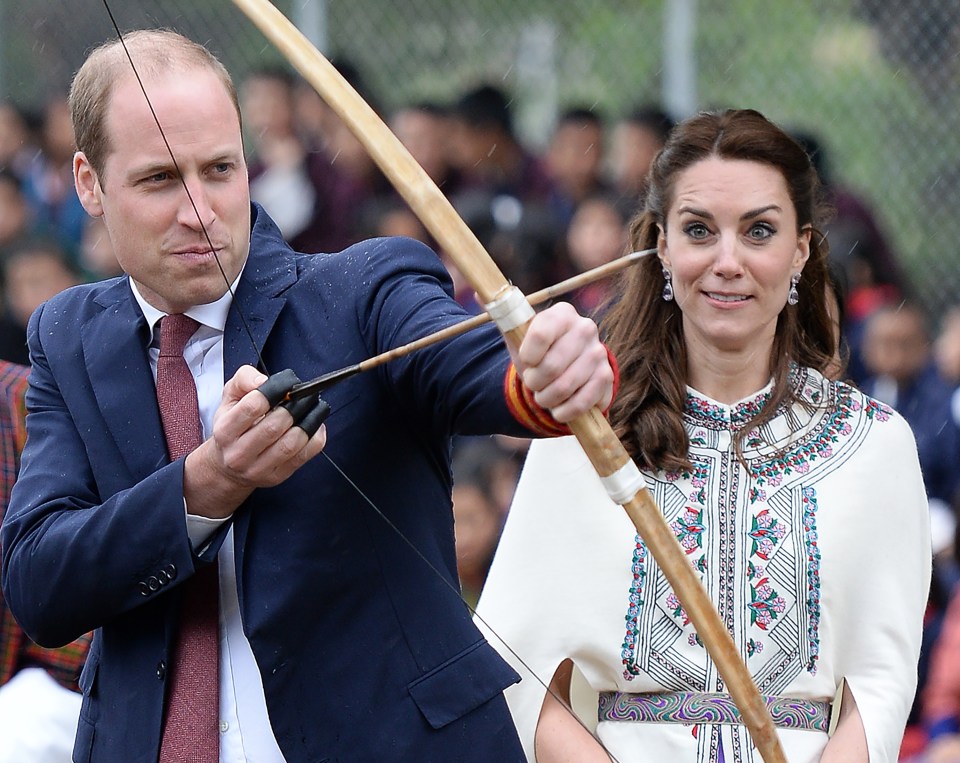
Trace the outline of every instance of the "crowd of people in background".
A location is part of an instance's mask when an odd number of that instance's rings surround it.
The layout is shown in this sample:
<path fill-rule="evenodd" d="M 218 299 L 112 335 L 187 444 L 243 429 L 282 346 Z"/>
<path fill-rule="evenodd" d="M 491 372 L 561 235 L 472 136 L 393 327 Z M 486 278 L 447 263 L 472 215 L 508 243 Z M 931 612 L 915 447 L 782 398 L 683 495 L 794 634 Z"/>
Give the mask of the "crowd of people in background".
<path fill-rule="evenodd" d="M 629 220 L 643 204 L 646 171 L 674 123 L 657 105 L 644 105 L 608 116 L 587 104 L 563 109 L 542 151 L 532 151 L 515 131 L 510 94 L 501 87 L 482 84 L 448 103 L 414 102 L 383 115 L 402 142 L 450 200 L 505 273 L 527 293 L 625 254 Z M 936 321 L 915 299 L 892 246 L 865 200 L 834 177 L 821 136 L 796 132 L 819 170 L 836 214 L 826 231 L 841 314 L 846 366 L 841 374 L 867 393 L 895 408 L 908 420 L 916 436 L 929 499 L 933 534 L 934 572 L 914 715 L 904 742 L 903 759 L 936 763 L 960 760 L 960 597 L 956 514 L 960 503 L 960 306 Z M 263 205 L 295 250 L 336 252 L 365 237 L 404 235 L 438 246 L 340 118 L 305 84 L 283 69 L 264 69 L 248 74 L 239 87 L 253 199 Z M 73 284 L 113 277 L 121 272 L 99 221 L 87 217 L 77 199 L 72 180 L 73 136 L 65 96 L 57 96 L 36 113 L 0 100 L 0 360 L 28 366 L 25 332 L 28 318 L 38 305 Z M 461 579 L 465 601 L 475 605 L 495 549 L 528 443 L 499 436 L 456 443 L 454 503 Z M 581 312 L 598 315 L 611 296 L 610 283 L 598 282 L 569 295 Z M 437 251 L 453 275 L 458 301 L 475 312 L 481 308 L 442 250 Z M 342 61 L 337 66 L 370 103 L 378 105 L 355 68 Z M 23 651 L 28 664 L 39 664 L 36 654 Z M 0 643 L 0 654 L 9 657 L 9 644 Z"/>

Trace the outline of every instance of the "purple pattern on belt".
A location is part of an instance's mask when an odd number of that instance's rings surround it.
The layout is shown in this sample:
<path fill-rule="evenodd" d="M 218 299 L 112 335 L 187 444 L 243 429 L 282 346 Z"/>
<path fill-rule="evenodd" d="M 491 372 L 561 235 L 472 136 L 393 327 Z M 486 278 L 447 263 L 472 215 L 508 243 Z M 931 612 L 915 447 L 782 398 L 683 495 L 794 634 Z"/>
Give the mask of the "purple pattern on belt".
<path fill-rule="evenodd" d="M 743 724 L 740 712 L 730 695 L 717 693 L 676 692 L 660 693 L 628 693 L 606 691 L 599 694 L 598 721 L 619 721 L 698 724 Z M 770 696 L 763 696 L 764 701 L 776 726 L 782 728 L 812 730 L 827 733 L 831 707 L 829 702 Z"/>

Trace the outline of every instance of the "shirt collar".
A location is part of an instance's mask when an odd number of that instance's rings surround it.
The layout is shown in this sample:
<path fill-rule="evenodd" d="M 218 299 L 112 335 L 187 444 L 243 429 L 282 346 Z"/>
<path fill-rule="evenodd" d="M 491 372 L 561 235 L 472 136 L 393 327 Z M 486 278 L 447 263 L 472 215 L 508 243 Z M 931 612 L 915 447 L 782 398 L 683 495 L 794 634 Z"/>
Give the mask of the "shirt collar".
<path fill-rule="evenodd" d="M 193 306 L 184 313 L 201 324 L 222 333 L 225 327 L 227 316 L 232 303 L 234 293 L 243 271 L 241 271 L 228 290 L 216 301 L 209 303 Z M 146 301 L 133 278 L 128 278 L 134 297 L 140 307 L 149 328 L 149 335 L 153 336 L 156 325 L 166 314 Z"/>

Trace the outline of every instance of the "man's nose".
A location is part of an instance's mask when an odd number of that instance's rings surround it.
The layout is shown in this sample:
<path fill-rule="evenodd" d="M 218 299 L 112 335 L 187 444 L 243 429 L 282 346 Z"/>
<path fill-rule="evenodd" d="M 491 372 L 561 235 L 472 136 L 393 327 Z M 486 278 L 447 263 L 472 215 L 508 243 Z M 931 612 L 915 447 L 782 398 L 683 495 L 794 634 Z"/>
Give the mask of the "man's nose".
<path fill-rule="evenodd" d="M 213 223 L 216 216 L 207 190 L 198 178 L 185 178 L 184 187 L 184 197 L 180 206 L 179 215 L 179 222 L 187 227 L 197 230 L 202 231 Z"/>

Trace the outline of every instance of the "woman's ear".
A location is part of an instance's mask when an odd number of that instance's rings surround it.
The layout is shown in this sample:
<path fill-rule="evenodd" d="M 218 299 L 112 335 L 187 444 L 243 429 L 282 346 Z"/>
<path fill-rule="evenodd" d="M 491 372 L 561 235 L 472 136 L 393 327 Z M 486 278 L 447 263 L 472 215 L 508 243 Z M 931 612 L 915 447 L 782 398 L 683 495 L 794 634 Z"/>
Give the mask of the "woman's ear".
<path fill-rule="evenodd" d="M 657 229 L 658 233 L 657 240 L 657 253 L 662 265 L 669 268 L 669 257 L 666 240 L 666 235 L 662 225 L 657 224 Z"/>
<path fill-rule="evenodd" d="M 794 270 L 801 271 L 809 258 L 810 252 L 810 245 L 813 233 L 813 227 L 809 225 L 802 228 L 799 234 L 797 250 L 793 262 Z"/>

